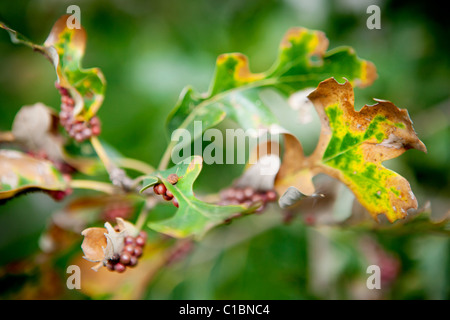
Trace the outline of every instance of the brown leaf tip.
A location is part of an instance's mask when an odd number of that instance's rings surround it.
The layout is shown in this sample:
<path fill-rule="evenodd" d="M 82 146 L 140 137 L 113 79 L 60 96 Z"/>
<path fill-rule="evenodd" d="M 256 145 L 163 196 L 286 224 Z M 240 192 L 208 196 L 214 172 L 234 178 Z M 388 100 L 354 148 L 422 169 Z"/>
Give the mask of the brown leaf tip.
<path fill-rule="evenodd" d="M 85 29 L 82 26 L 78 29 L 69 29 L 67 26 L 67 22 L 71 15 L 63 15 L 56 21 L 51 30 L 44 44 L 46 46 L 52 46 L 59 41 L 60 34 L 66 30 L 71 31 L 69 32 L 73 33 L 71 40 L 72 44 L 76 47 L 78 51 L 82 54 L 85 52 L 86 38 L 87 37 Z"/>

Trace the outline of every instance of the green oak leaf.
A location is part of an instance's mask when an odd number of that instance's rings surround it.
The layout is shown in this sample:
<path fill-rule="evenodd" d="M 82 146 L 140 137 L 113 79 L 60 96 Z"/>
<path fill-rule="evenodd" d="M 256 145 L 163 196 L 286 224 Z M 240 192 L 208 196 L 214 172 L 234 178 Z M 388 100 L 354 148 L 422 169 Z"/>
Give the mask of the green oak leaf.
<path fill-rule="evenodd" d="M 318 87 L 308 97 L 314 104 L 322 123 L 322 129 L 318 144 L 314 152 L 307 158 L 303 153 L 300 142 L 292 136 L 286 136 L 285 152 L 282 165 L 278 173 L 275 184 L 280 194 L 292 186 L 296 188 L 303 194 L 310 195 L 315 192 L 312 178 L 319 173 L 324 173 L 343 182 L 355 195 L 358 200 L 372 215 L 376 219 L 378 214 L 384 214 L 390 222 L 406 217 L 408 209 L 417 208 L 418 204 L 408 181 L 398 174 L 384 167 L 382 162 L 399 156 L 409 149 L 415 149 L 426 152 L 426 148 L 416 135 L 407 111 L 399 108 L 389 101 L 379 100 L 372 106 L 365 106 L 359 111 L 355 111 L 353 89 L 350 83 L 339 84 L 335 79 L 331 78 L 320 83 Z M 283 202 L 283 195 L 280 199 L 280 206 Z"/>
<path fill-rule="evenodd" d="M 200 239 L 207 231 L 216 226 L 222 224 L 228 219 L 236 215 L 252 212 L 253 208 L 248 208 L 244 206 L 238 205 L 221 206 L 207 203 L 198 199 L 195 195 L 193 190 L 193 186 L 202 168 L 203 159 L 199 156 L 192 156 L 179 164 L 166 170 L 156 172 L 144 179 L 142 191 L 158 183 L 163 183 L 169 191 L 171 191 L 178 202 L 179 206 L 174 215 L 170 218 L 159 221 L 147 223 L 150 229 L 178 238 L 183 238 L 193 236 Z M 178 182 L 173 185 L 165 179 L 172 173 L 177 173 L 179 178 Z"/>
<path fill-rule="evenodd" d="M 271 88 L 286 96 L 305 88 L 317 86 L 320 81 L 330 77 L 341 79 L 345 78 L 355 85 L 363 87 L 371 84 L 376 78 L 375 66 L 369 62 L 358 58 L 352 49 L 348 47 L 342 47 L 326 52 L 328 45 L 328 41 L 323 32 L 299 28 L 292 28 L 285 35 L 280 46 L 278 58 L 274 65 L 266 73 L 250 73 L 247 57 L 240 53 L 232 53 L 220 55 L 217 60 L 214 79 L 207 93 L 199 93 L 190 87 L 184 89 L 175 108 L 169 116 L 167 123 L 168 129 L 171 133 L 178 128 L 188 129 L 193 140 L 201 133 L 194 132 L 193 127 L 194 121 L 202 121 L 203 130 L 218 124 L 226 117 L 233 120 L 244 129 L 265 129 L 269 130 L 271 125 L 277 124 L 277 119 L 270 110 L 261 100 L 259 95 L 261 90 L 265 88 Z"/>
<path fill-rule="evenodd" d="M 43 54 L 54 66 L 56 71 L 58 85 L 68 90 L 75 102 L 74 115 L 82 119 L 80 120 L 90 119 L 97 111 L 103 102 L 106 82 L 102 72 L 97 68 L 83 69 L 81 66 L 81 61 L 84 55 L 86 40 L 86 32 L 82 27 L 78 29 L 76 28 L 71 29 L 67 27 L 67 19 L 71 16 L 65 15 L 56 21 L 48 37 L 42 46 L 32 42 L 18 32 L 8 27 L 4 23 L 0 22 L 0 27 L 8 31 L 13 42 L 26 45 Z"/>
<path fill-rule="evenodd" d="M 43 190 L 57 190 L 62 191 L 67 189 L 67 183 L 62 175 L 53 165 L 50 161 L 37 159 L 18 151 L 14 150 L 0 150 L 0 199 L 10 198 L 23 191 L 36 189 Z"/>

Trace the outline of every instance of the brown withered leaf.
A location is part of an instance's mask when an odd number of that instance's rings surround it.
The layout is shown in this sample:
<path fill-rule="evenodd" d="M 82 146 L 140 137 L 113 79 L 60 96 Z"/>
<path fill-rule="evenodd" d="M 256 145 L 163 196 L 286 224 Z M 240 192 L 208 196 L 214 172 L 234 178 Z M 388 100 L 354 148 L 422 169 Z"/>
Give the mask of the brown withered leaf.
<path fill-rule="evenodd" d="M 84 258 L 89 261 L 94 262 L 99 262 L 91 269 L 98 270 L 109 260 L 115 256 L 120 255 L 123 249 L 125 237 L 129 236 L 136 237 L 139 231 L 133 224 L 120 218 L 116 218 L 118 230 L 117 230 L 108 222 L 104 223 L 105 228 L 99 228 L 95 227 L 84 229 L 81 234 L 85 237 L 81 246 L 84 253 Z"/>
<path fill-rule="evenodd" d="M 84 257 L 88 260 L 94 262 L 98 262 L 103 260 L 105 256 L 104 249 L 107 245 L 107 240 L 104 234 L 108 231 L 104 228 L 93 227 L 86 229 L 82 233 L 84 239 L 81 247 L 84 253 Z"/>

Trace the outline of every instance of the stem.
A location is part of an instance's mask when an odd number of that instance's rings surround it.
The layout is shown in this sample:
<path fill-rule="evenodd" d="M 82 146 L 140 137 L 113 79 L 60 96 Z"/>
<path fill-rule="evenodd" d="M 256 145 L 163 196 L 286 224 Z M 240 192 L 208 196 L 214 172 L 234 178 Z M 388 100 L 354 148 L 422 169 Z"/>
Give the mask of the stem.
<path fill-rule="evenodd" d="M 94 190 L 102 192 L 109 194 L 113 194 L 116 193 L 117 189 L 116 187 L 108 183 L 101 182 L 88 180 L 71 180 L 69 184 L 70 187 L 76 189 L 87 189 Z"/>
<path fill-rule="evenodd" d="M 0 142 L 10 142 L 14 141 L 14 134 L 13 136 L 12 132 L 0 132 Z"/>
<path fill-rule="evenodd" d="M 145 176 L 141 176 L 136 178 L 132 181 L 132 183 L 131 188 L 134 189 L 138 188 L 139 184 L 147 177 Z"/>
<path fill-rule="evenodd" d="M 105 150 L 96 136 L 92 136 L 90 139 L 93 147 L 98 156 L 104 165 L 108 173 L 112 173 L 110 172 L 116 167 L 112 162 L 108 156 Z"/>
<path fill-rule="evenodd" d="M 140 232 L 147 218 L 149 211 L 145 206 L 144 207 L 140 213 L 135 225 Z"/>
<path fill-rule="evenodd" d="M 148 174 L 156 170 L 151 166 L 139 160 L 130 158 L 121 158 L 116 161 L 118 166 L 125 168 L 132 169 L 143 173 Z M 92 135 L 91 140 L 92 146 L 107 170 L 109 172 L 117 167 L 109 157 L 97 137 L 93 136 Z"/>
<path fill-rule="evenodd" d="M 96 136 L 91 136 L 91 142 L 94 149 L 101 161 L 104 165 L 109 175 L 111 181 L 113 185 L 121 187 L 125 191 L 130 191 L 133 183 L 132 179 L 128 177 L 125 171 L 117 166 L 108 156 L 105 150 Z M 126 158 L 121 160 L 123 165 L 126 167 L 130 167 L 134 169 L 137 167 L 144 172 L 150 171 L 150 172 L 154 171 L 152 167 L 143 163 L 138 160 Z"/>
<path fill-rule="evenodd" d="M 155 206 L 158 201 L 154 198 L 152 197 L 148 199 L 140 212 L 135 224 L 136 228 L 140 231 L 142 228 L 146 220 L 147 220 L 148 214 L 153 207 Z"/>
<path fill-rule="evenodd" d="M 173 149 L 176 144 L 176 141 L 171 141 L 167 147 L 165 151 L 158 167 L 158 170 L 162 170 L 166 169 L 169 163 L 171 155 Z"/>
<path fill-rule="evenodd" d="M 154 168 L 146 163 L 136 159 L 128 158 L 121 158 L 116 160 L 117 165 L 122 168 L 132 169 L 133 170 L 138 171 L 145 174 L 149 174 L 155 171 L 155 168 Z"/>

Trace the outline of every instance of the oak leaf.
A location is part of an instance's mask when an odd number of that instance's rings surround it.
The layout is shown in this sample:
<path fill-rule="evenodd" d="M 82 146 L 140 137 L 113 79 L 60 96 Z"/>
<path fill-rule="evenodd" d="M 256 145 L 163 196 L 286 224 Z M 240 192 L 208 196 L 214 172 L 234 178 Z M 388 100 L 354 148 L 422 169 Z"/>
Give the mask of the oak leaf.
<path fill-rule="evenodd" d="M 318 87 L 308 97 L 314 104 L 322 124 L 321 134 L 315 151 L 307 158 L 304 154 L 300 143 L 293 135 L 285 135 L 285 152 L 282 166 L 278 174 L 276 183 L 277 189 L 283 193 L 290 187 L 294 186 L 303 194 L 310 195 L 316 192 L 311 178 L 320 173 L 324 173 L 339 180 L 352 190 L 356 197 L 375 219 L 380 214 L 385 214 L 390 222 L 406 217 L 408 209 L 417 208 L 417 201 L 412 191 L 409 183 L 405 178 L 383 166 L 382 162 L 399 156 L 407 150 L 412 148 L 426 152 L 426 147 L 417 136 L 407 111 L 399 108 L 389 101 L 375 100 L 377 103 L 371 106 L 365 106 L 359 111 L 354 110 L 354 95 L 352 87 L 348 81 L 340 85 L 335 79 L 331 78 L 320 83 Z M 279 203 L 283 203 L 282 196 Z"/>
<path fill-rule="evenodd" d="M 79 116 L 81 120 L 88 119 L 95 115 L 103 102 L 106 85 L 106 81 L 103 74 L 100 69 L 96 68 L 85 69 L 81 67 L 81 62 L 84 55 L 86 43 L 86 32 L 83 27 L 70 29 L 67 25 L 67 21 L 71 15 L 63 15 L 56 21 L 43 45 L 34 43 L 15 30 L 0 21 L 0 27 L 6 30 L 10 35 L 12 42 L 23 44 L 44 55 L 54 65 L 57 76 L 57 82 L 58 86 L 68 90 L 75 103 L 74 111 L 74 116 Z"/>

